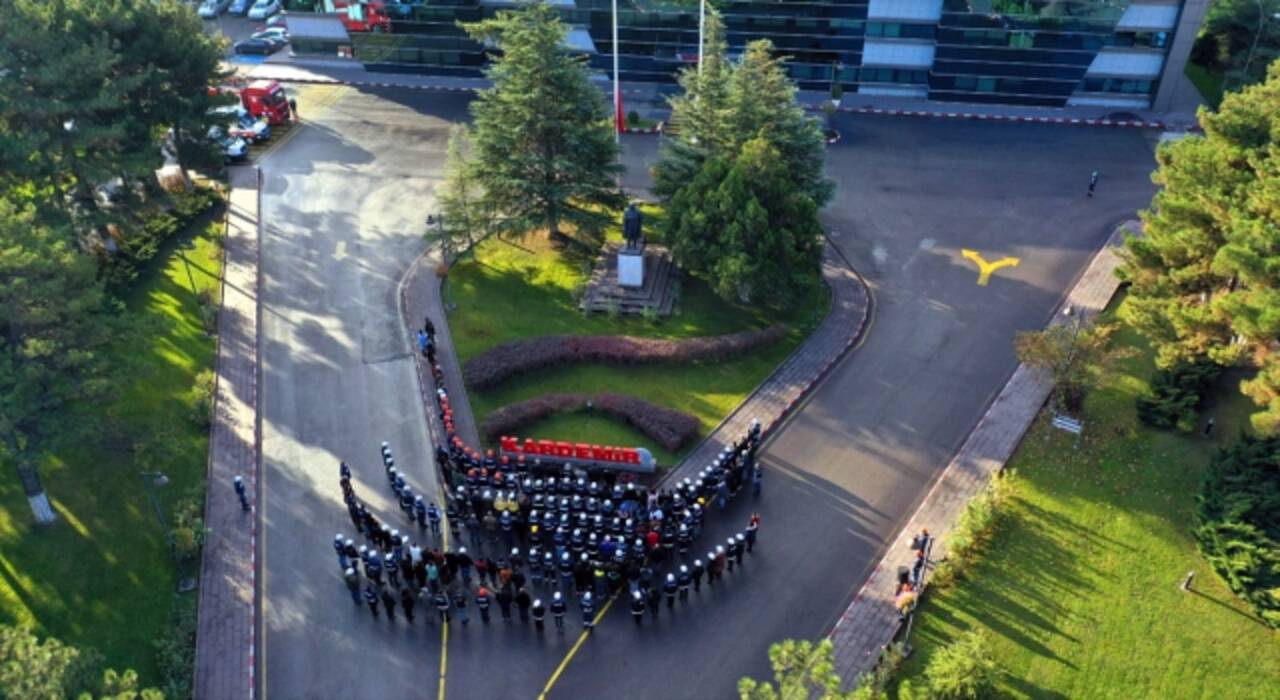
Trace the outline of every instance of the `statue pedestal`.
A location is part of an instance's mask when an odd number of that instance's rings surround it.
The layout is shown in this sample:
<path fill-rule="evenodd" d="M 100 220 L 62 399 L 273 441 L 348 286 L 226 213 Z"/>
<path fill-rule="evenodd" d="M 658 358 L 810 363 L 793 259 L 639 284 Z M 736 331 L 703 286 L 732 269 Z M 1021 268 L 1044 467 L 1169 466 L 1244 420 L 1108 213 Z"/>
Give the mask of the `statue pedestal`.
<path fill-rule="evenodd" d="M 617 256 L 617 277 L 619 286 L 635 288 L 643 287 L 644 281 L 644 256 L 640 250 L 621 250 Z"/>

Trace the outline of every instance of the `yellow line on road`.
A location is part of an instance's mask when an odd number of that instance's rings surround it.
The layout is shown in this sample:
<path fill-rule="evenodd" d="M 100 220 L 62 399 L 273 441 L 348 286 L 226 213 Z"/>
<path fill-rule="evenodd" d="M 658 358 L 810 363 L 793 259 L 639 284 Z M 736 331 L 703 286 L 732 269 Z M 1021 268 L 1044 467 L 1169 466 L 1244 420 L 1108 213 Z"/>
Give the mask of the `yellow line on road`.
<path fill-rule="evenodd" d="M 438 700 L 444 700 L 446 693 L 446 681 L 447 651 L 449 624 L 442 624 L 442 638 L 441 655 L 439 673 L 440 677 L 438 691 Z"/>
<path fill-rule="evenodd" d="M 537 700 L 544 700 L 565 669 L 574 657 L 591 632 L 585 629 L 580 635 L 578 639 L 557 668 L 539 695 Z M 593 625 L 598 625 L 617 598 L 617 593 L 609 599 L 593 621 Z"/>

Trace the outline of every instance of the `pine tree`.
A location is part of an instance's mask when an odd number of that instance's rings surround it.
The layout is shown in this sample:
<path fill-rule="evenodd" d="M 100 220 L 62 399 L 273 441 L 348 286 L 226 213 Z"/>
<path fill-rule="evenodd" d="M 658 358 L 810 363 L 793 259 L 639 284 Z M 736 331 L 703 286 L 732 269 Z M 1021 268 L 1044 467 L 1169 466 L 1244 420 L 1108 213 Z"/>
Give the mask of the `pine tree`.
<path fill-rule="evenodd" d="M 706 278 L 721 297 L 784 307 L 807 292 L 816 281 L 821 260 L 823 230 L 817 215 L 817 207 L 808 194 L 796 187 L 777 150 L 762 137 L 746 143 L 737 158 L 718 157 L 707 162 L 690 184 L 680 190 L 668 206 L 665 226 L 674 257 L 688 271 Z"/>
<path fill-rule="evenodd" d="M 733 148 L 734 140 L 727 123 L 727 109 L 729 82 L 732 67 L 728 59 L 724 25 L 720 13 L 708 6 L 705 22 L 703 59 L 701 65 L 682 69 L 677 79 L 683 90 L 682 94 L 670 97 L 671 116 L 664 138 L 660 160 L 653 168 L 653 191 L 660 197 L 668 199 L 693 179 L 711 154 L 725 154 Z"/>
<path fill-rule="evenodd" d="M 583 58 L 569 54 L 562 44 L 567 30 L 549 4 L 537 3 L 516 11 L 502 11 L 494 18 L 464 26 L 474 39 L 496 43 L 502 53 L 494 58 L 486 73 L 493 87 L 481 92 L 471 107 L 474 172 L 487 208 L 499 215 L 498 228 L 521 234 L 545 228 L 553 238 L 562 238 L 561 224 L 570 224 L 578 233 L 594 236 L 611 220 L 611 213 L 625 202 L 615 182 L 622 172 L 610 114 L 600 90 L 591 83 Z"/>
<path fill-rule="evenodd" d="M 739 146 L 754 138 L 764 138 L 778 151 L 785 168 L 814 202 L 821 208 L 829 201 L 834 191 L 833 183 L 825 177 L 824 162 L 826 144 L 819 122 L 808 116 L 796 98 L 796 87 L 787 75 L 783 58 L 774 56 L 772 43 L 767 40 L 758 40 L 749 43 L 740 62 L 733 71 L 728 94 L 728 128 Z"/>
<path fill-rule="evenodd" d="M 1159 166 L 1153 178 L 1161 188 L 1143 215 L 1146 237 L 1129 239 L 1120 276 L 1131 283 L 1126 320 L 1143 333 L 1157 351 L 1157 364 L 1163 369 L 1207 359 L 1224 366 L 1245 363 L 1258 367 L 1258 374 L 1241 387 L 1263 409 L 1252 417 L 1255 428 L 1266 435 L 1280 433 L 1280 230 L 1280 94 L 1280 63 L 1272 66 L 1267 82 L 1228 95 L 1217 113 L 1201 112 L 1204 137 L 1192 136 L 1162 146 L 1157 155 Z"/>
<path fill-rule="evenodd" d="M 485 202 L 477 182 L 475 164 L 468 159 L 469 133 L 465 126 L 459 124 L 451 130 L 447 148 L 443 180 L 436 197 L 442 217 L 435 227 L 428 231 L 427 237 L 430 242 L 443 247 L 445 263 L 449 265 L 470 251 L 492 231 L 493 217 L 485 207 Z"/>
<path fill-rule="evenodd" d="M 15 466 L 38 521 L 47 522 L 54 518 L 37 471 L 40 456 L 79 429 L 78 420 L 69 419 L 68 409 L 75 404 L 89 404 L 114 389 L 119 373 L 100 352 L 107 341 L 121 331 L 118 314 L 104 293 L 94 262 L 70 242 L 71 236 L 38 222 L 31 205 L 20 208 L 0 197 L 0 460 Z"/>

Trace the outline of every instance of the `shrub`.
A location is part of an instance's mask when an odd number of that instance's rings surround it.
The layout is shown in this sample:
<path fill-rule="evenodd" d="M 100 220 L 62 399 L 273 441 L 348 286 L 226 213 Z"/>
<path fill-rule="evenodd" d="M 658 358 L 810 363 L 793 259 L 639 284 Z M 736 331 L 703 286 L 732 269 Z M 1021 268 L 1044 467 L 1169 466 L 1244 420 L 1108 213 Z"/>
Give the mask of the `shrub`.
<path fill-rule="evenodd" d="M 194 396 L 190 414 L 191 421 L 198 429 L 207 430 L 212 424 L 214 403 L 215 375 L 212 370 L 206 368 L 197 373 L 193 383 L 193 392 Z"/>
<path fill-rule="evenodd" d="M 198 620 L 195 595 L 175 596 L 168 629 L 161 638 L 155 640 L 157 663 L 162 672 L 164 697 L 169 700 L 185 700 L 192 697 L 192 683 L 194 671 L 196 635 Z"/>
<path fill-rule="evenodd" d="M 677 451 L 697 436 L 700 424 L 696 417 L 671 409 L 656 405 L 635 397 L 613 394 L 602 394 L 591 396 L 580 394 L 549 394 L 505 406 L 491 413 L 480 427 L 489 440 L 496 440 L 502 436 L 517 434 L 523 427 L 557 413 L 587 410 L 594 410 L 634 428 L 669 451 Z"/>
<path fill-rule="evenodd" d="M 994 478 L 982 492 L 969 501 L 954 527 L 946 536 L 946 558 L 937 566 L 932 581 L 942 588 L 950 585 L 963 576 L 996 530 L 1011 489 L 1013 476 L 1011 472 Z"/>
<path fill-rule="evenodd" d="M 626 123 L 628 127 L 635 128 L 640 122 L 640 114 L 635 110 L 630 110 L 626 116 Z"/>
<path fill-rule="evenodd" d="M 970 631 L 934 653 L 930 658 L 924 673 L 931 696 L 940 700 L 967 700 L 983 697 L 993 689 L 1000 675 L 1000 671 L 994 659 L 987 636 L 978 631 Z"/>
<path fill-rule="evenodd" d="M 1220 374 L 1221 368 L 1207 360 L 1179 365 L 1168 370 L 1159 370 L 1151 381 L 1151 394 L 1138 397 L 1136 401 L 1137 416 L 1143 423 L 1156 428 L 1166 430 L 1177 428 L 1185 432 L 1193 431 L 1203 395 Z"/>
<path fill-rule="evenodd" d="M 615 394 L 598 394 L 594 399 L 595 408 L 600 412 L 632 427 L 656 442 L 668 451 L 675 452 L 697 436 L 700 424 L 696 417 L 682 412 L 656 405 L 635 397 Z"/>
<path fill-rule="evenodd" d="M 1208 466 L 1197 501 L 1195 536 L 1201 553 L 1234 592 L 1239 595 L 1272 627 L 1280 627 L 1280 438 L 1263 438 L 1243 436 L 1236 443 L 1219 451 Z"/>
<path fill-rule="evenodd" d="M 475 389 L 488 389 L 516 375 L 565 364 L 590 363 L 627 365 L 660 363 L 681 364 L 699 361 L 722 361 L 745 353 L 783 338 L 788 331 L 786 325 L 776 324 L 766 328 L 718 336 L 708 336 L 686 339 L 657 339 L 628 336 L 545 336 L 502 344 L 471 358 L 465 363 L 464 372 L 467 383 Z"/>
<path fill-rule="evenodd" d="M 196 489 L 182 498 L 173 506 L 170 533 L 175 555 L 182 562 L 192 561 L 198 557 L 205 538 L 205 529 L 203 519 L 203 493 Z"/>

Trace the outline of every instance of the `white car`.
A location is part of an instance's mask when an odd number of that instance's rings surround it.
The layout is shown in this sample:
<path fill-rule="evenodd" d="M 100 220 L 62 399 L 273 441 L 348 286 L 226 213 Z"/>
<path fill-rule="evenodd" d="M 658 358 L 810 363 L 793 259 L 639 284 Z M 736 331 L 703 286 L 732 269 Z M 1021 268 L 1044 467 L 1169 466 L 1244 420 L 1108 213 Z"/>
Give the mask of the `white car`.
<path fill-rule="evenodd" d="M 279 0 L 258 0 L 248 12 L 248 18 L 255 20 L 263 20 L 280 12 L 282 8 Z"/>
<path fill-rule="evenodd" d="M 272 38 L 287 43 L 289 40 L 288 30 L 283 27 L 278 26 L 274 27 L 269 27 L 261 31 L 254 33 L 250 38 Z"/>
<path fill-rule="evenodd" d="M 197 11 L 199 16 L 204 19 L 215 19 L 223 12 L 227 10 L 231 3 L 231 0 L 204 0 Z"/>

